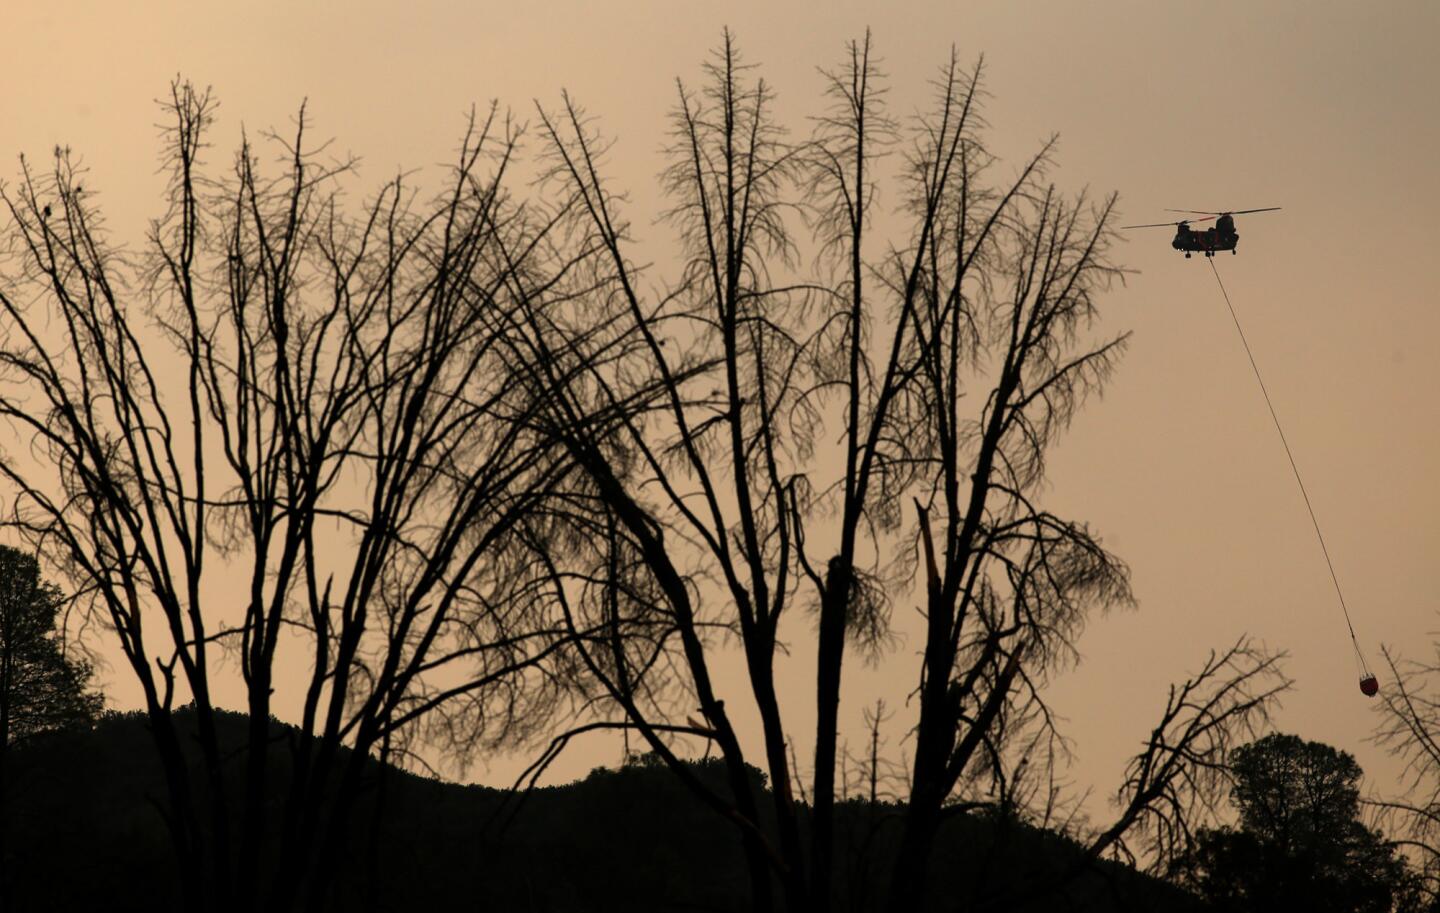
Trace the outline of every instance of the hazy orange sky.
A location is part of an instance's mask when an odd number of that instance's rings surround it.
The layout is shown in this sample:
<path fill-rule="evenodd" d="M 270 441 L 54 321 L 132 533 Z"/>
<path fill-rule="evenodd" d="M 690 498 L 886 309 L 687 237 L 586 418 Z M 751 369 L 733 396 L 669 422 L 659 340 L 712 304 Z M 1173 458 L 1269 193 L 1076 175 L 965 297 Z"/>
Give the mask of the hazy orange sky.
<path fill-rule="evenodd" d="M 363 158 L 360 185 L 373 188 L 400 168 L 427 168 L 451 159 L 469 106 L 496 98 L 528 117 L 533 99 L 552 105 L 567 87 L 618 142 L 610 158 L 616 183 L 635 188 L 633 215 L 641 239 L 658 235 L 652 191 L 677 74 L 692 80 L 726 24 L 775 89 L 796 136 L 820 105 L 818 67 L 837 63 L 845 41 L 872 27 L 898 115 L 924 104 L 927 81 L 955 44 L 964 59 L 987 55 L 993 147 L 1012 161 L 1054 130 L 1061 134 L 1057 180 L 1069 190 L 1120 191 L 1124 223 L 1162 221 L 1165 207 L 1212 209 L 1284 206 L 1283 212 L 1237 218 L 1241 251 L 1218 260 L 1303 474 L 1371 666 L 1382 642 L 1418 656 L 1438 628 L 1434 556 L 1440 551 L 1437 469 L 1440 318 L 1433 221 L 1440 208 L 1434 153 L 1440 146 L 1440 3 L 1414 2 L 956 2 L 932 3 L 436 2 L 100 3 L 6 2 L 8 43 L 0 69 L 0 177 L 13 178 L 21 151 L 43 165 L 57 142 L 81 152 L 114 237 L 138 244 L 148 219 L 160 214 L 156 99 L 176 74 L 213 87 L 221 101 L 212 162 L 224 164 L 240 127 L 286 129 L 303 98 L 316 131 Z M 1245 631 L 1288 651 L 1295 690 L 1286 697 L 1277 726 L 1355 752 L 1376 788 L 1389 789 L 1397 768 L 1365 741 L 1377 719 L 1356 686 L 1348 635 L 1306 509 L 1207 263 L 1172 252 L 1165 229 L 1134 232 L 1117 256 L 1139 273 L 1103 302 L 1111 330 L 1134 329 L 1132 346 L 1105 398 L 1088 406 L 1052 460 L 1050 508 L 1091 522 L 1132 569 L 1141 610 L 1095 622 L 1080 643 L 1086 661 L 1051 691 L 1078 749 L 1075 782 L 1107 794 L 1164 701 L 1164 686 Z M 861 709 L 879 695 L 898 708 L 914 682 L 914 636 L 876 669 L 848 661 L 841 725 L 858 735 Z M 612 745 L 595 741 L 555 768 L 562 780 L 619 759 Z M 786 670 L 796 689 L 789 722 L 805 734 L 814 687 L 803 659 Z M 517 757 L 472 770 L 473 777 L 497 784 L 525 765 Z M 114 704 L 132 704 L 134 692 L 117 663 L 106 685 Z M 896 619 L 914 630 L 914 608 L 901 603 Z M 789 637 L 799 647 L 812 633 L 797 623 Z M 888 736 L 898 753 L 903 715 Z"/>

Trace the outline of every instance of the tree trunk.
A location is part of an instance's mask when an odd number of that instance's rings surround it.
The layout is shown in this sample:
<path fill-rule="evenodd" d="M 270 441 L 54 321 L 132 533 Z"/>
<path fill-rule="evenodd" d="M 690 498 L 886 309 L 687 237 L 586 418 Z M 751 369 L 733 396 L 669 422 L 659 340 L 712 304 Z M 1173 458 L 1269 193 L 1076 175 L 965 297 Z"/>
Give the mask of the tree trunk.
<path fill-rule="evenodd" d="M 939 823 L 939 813 L 928 802 L 921 804 L 911 804 L 905 815 L 900 846 L 893 870 L 888 909 L 889 913 L 919 913 L 923 908 L 928 865 Z"/>
<path fill-rule="evenodd" d="M 851 570 L 843 558 L 837 557 L 830 562 L 825 594 L 821 609 L 817 666 L 817 720 L 813 795 L 811 892 L 813 909 L 818 913 L 830 910 L 833 884 L 835 767 L 839 698 L 847 611 L 851 586 Z"/>

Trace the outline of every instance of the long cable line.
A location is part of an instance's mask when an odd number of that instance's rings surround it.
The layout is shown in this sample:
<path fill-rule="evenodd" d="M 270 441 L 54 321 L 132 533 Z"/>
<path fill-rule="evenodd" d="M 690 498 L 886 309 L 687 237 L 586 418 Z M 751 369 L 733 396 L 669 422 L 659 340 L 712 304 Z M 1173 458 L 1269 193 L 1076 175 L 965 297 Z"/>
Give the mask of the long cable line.
<path fill-rule="evenodd" d="M 1234 307 L 1221 279 L 1212 257 L 1207 257 L 1233 320 L 1280 438 L 1308 511 L 1325 559 L 1351 637 L 1356 659 L 1362 675 L 1368 677 L 1370 673 L 1359 645 L 1338 578 L 1312 504 L 1280 421 Z"/>

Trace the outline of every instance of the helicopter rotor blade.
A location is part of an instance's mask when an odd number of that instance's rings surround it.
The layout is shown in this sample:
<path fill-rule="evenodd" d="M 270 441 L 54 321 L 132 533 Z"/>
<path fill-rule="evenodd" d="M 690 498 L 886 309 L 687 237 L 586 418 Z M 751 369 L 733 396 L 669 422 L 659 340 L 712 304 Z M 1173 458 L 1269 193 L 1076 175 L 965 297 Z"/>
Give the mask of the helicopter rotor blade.
<path fill-rule="evenodd" d="M 1225 215 L 1235 215 L 1279 210 L 1283 207 L 1269 207 L 1265 208 L 1244 210 L 1216 211 L 1200 211 L 1176 209 L 1167 209 L 1163 211 L 1182 213 L 1191 213 L 1195 214 L 1216 216 Z"/>
<path fill-rule="evenodd" d="M 1152 227 L 1169 227 L 1174 228 L 1183 224 L 1207 222 L 1217 217 L 1213 215 L 1204 218 L 1180 220 L 1175 222 L 1155 223 L 1151 223 L 1140 225 L 1119 226 L 1121 230 Z"/>

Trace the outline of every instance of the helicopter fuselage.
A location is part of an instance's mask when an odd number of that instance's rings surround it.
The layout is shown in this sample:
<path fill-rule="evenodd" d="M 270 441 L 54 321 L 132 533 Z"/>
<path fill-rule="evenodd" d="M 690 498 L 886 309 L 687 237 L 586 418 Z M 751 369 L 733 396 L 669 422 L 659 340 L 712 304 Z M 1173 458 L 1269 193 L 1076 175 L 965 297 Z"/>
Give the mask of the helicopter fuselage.
<path fill-rule="evenodd" d="M 1215 252 L 1228 250 L 1234 253 L 1237 247 L 1239 235 L 1235 230 L 1233 218 L 1227 215 L 1220 217 L 1215 226 L 1202 230 L 1193 230 L 1184 222 L 1178 223 L 1177 232 L 1172 242 L 1172 248 L 1185 251 L 1187 258 L 1194 252 L 1202 252 L 1208 257 L 1213 256 Z"/>

